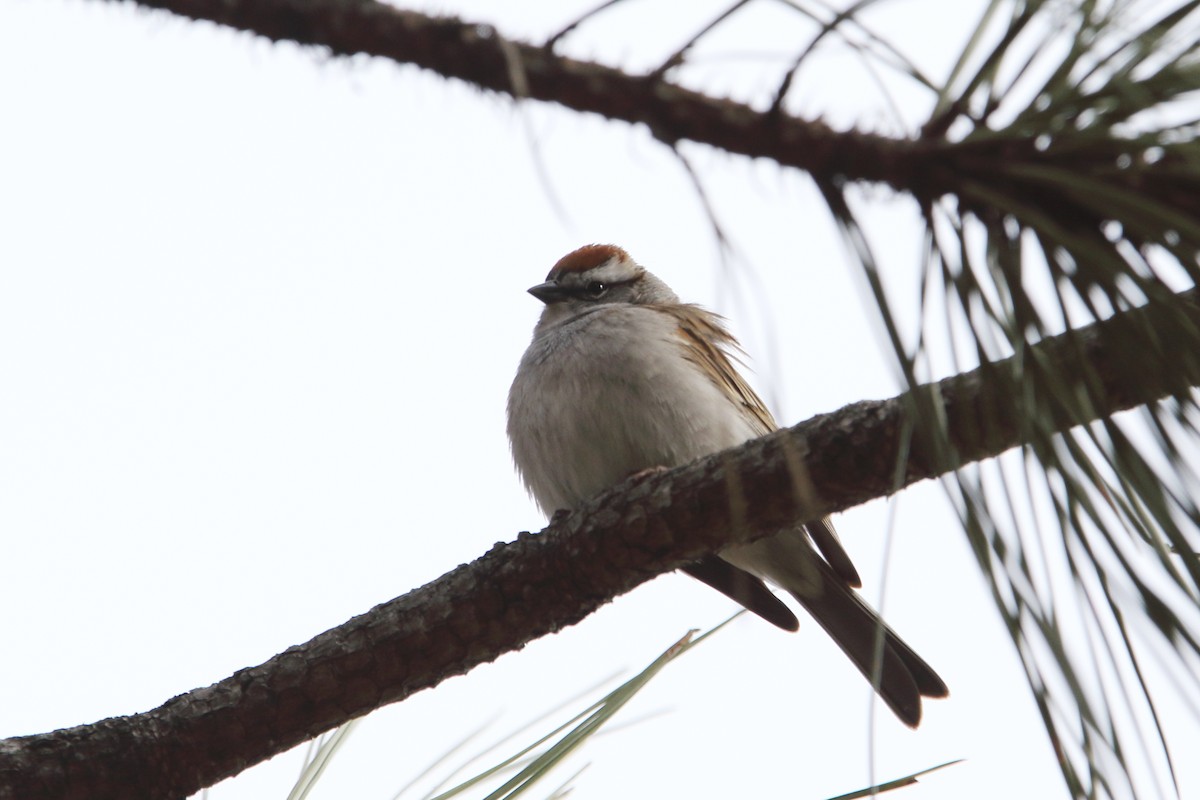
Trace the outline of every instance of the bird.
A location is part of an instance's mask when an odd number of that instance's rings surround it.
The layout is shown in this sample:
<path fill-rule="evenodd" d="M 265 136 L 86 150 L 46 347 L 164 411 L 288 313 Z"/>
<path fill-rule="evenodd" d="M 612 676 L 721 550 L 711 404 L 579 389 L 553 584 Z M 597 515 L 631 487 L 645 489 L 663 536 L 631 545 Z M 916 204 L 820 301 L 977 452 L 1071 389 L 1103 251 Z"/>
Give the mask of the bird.
<path fill-rule="evenodd" d="M 544 304 L 530 343 L 519 363 L 507 400 L 507 432 L 516 469 L 535 503 L 549 516 L 576 508 L 603 490 L 635 474 L 677 466 L 769 433 L 779 427 L 764 403 L 734 366 L 745 357 L 721 316 L 681 300 L 669 286 L 614 244 L 589 244 L 563 256 L 543 281 L 527 291 Z M 862 581 L 827 517 L 748 544 L 732 546 L 683 567 L 682 571 L 710 585 L 764 619 L 789 632 L 800 628 L 796 615 L 766 584 L 787 591 L 829 634 L 903 723 L 916 729 L 922 717 L 922 699 L 948 696 L 947 684 L 856 592 Z"/>

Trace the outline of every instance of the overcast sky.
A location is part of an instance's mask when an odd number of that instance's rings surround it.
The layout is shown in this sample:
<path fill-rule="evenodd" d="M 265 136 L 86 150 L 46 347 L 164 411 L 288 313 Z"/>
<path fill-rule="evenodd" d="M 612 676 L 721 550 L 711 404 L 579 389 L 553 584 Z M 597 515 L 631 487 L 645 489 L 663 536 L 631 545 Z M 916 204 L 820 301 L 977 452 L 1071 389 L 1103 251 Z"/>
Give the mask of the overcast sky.
<path fill-rule="evenodd" d="M 724 267 L 703 209 L 680 163 L 642 128 L 501 98 L 384 60 L 344 60 L 124 4 L 60 0 L 0 0 L 0 526 L 5 655 L 0 661 L 0 736 L 35 733 L 141 711 L 266 659 L 544 523 L 514 475 L 503 430 L 506 390 L 540 308 L 526 292 L 562 254 L 586 242 L 619 243 L 681 294 L 728 316 L 752 358 L 755 380 L 784 424 L 899 388 L 854 271 L 808 178 L 772 165 L 686 147 L 741 258 Z M 913 733 L 875 703 L 864 679 L 807 616 L 795 636 L 744 618 L 667 669 L 622 715 L 631 724 L 588 745 L 574 797 L 828 797 L 958 758 L 967 762 L 931 776 L 902 796 L 925 799 L 1041 797 L 1061 790 L 1061 779 L 1014 653 L 939 487 L 924 485 L 835 520 L 865 579 L 865 596 L 879 606 L 887 527 L 893 526 L 884 616 L 948 681 L 951 699 L 927 703 L 924 725 Z M 386 800 L 443 751 L 489 720 L 486 743 L 616 672 L 641 668 L 690 628 L 710 628 L 734 611 L 730 601 L 683 576 L 666 575 L 617 600 L 575 627 L 366 718 L 312 796 Z M 760 4 L 684 77 L 699 89 L 758 98 L 773 85 L 767 57 L 787 56 L 808 30 L 781 4 Z M 654 63 L 721 7 L 698 3 L 690 18 L 666 2 L 629 4 L 568 40 L 569 53 L 638 69 Z M 792 110 L 895 133 L 902 130 L 869 77 L 849 58 L 829 57 L 796 85 Z M 875 19 L 935 76 L 944 76 L 981 3 L 886 3 Z M 919 248 L 912 206 L 879 191 L 869 194 L 872 230 L 895 286 L 915 299 Z M 438 6 L 517 36 L 545 36 L 591 3 L 523 3 Z M 216 800 L 285 798 L 301 762 L 302 747 L 210 790 Z M 927 110 L 928 97 L 896 95 L 910 125 Z M 1200 787 L 1196 765 L 1182 764 L 1186 786 Z"/>

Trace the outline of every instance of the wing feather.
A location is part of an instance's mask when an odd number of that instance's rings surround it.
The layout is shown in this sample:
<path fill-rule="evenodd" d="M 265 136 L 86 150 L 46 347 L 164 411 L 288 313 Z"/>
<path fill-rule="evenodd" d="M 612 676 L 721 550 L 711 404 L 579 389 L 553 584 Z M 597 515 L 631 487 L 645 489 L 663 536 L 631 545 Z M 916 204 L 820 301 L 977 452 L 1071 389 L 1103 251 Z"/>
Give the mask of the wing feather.
<path fill-rule="evenodd" d="M 688 304 L 657 305 L 656 308 L 676 318 L 679 322 L 678 333 L 686 345 L 683 349 L 685 357 L 692 362 L 729 397 L 737 402 L 739 410 L 761 436 L 778 428 L 764 402 L 742 377 L 731 361 L 730 352 L 741 353 L 740 346 L 735 338 L 724 327 L 722 318 L 697 306 Z"/>

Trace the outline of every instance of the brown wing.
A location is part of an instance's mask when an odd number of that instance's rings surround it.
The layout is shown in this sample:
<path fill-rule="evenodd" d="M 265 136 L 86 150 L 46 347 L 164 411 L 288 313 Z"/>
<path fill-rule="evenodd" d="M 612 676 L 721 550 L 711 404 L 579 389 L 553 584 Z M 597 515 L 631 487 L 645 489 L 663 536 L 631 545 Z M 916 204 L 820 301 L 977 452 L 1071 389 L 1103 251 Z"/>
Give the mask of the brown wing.
<path fill-rule="evenodd" d="M 665 305 L 658 308 L 673 315 L 679 322 L 679 334 L 690 346 L 683 352 L 723 391 L 738 402 L 741 411 L 762 434 L 775 430 L 777 425 L 761 399 L 741 376 L 729 357 L 729 350 L 740 351 L 737 341 L 725 328 L 720 317 L 694 305 Z M 848 555 L 842 547 L 828 517 L 805 526 L 814 543 L 840 577 L 853 587 L 861 587 L 861 579 Z"/>
<path fill-rule="evenodd" d="M 724 328 L 720 317 L 697 306 L 685 304 L 658 305 L 656 308 L 675 317 L 679 321 L 678 333 L 688 346 L 684 348 L 685 357 L 692 361 L 721 389 L 734 401 L 760 435 L 776 430 L 777 425 L 761 399 L 745 381 L 731 361 L 728 350 L 739 351 L 737 340 Z"/>

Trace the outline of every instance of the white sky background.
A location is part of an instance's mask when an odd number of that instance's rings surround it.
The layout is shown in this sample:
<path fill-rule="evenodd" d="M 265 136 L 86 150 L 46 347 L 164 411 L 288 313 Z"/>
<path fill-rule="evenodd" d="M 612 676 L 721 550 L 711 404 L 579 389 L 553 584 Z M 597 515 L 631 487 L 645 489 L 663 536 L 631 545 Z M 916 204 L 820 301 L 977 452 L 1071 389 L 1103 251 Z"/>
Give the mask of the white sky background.
<path fill-rule="evenodd" d="M 0 594 L 6 651 L 0 662 L 0 736 L 34 733 L 140 711 L 266 659 L 544 523 L 514 475 L 503 430 L 505 394 L 540 307 L 526 292 L 562 254 L 586 242 L 618 242 L 687 298 L 727 314 L 755 362 L 755 379 L 785 425 L 859 399 L 891 396 L 897 387 L 849 261 L 807 177 L 696 147 L 687 148 L 744 260 L 726 272 L 696 194 L 676 159 L 641 128 L 501 98 L 384 60 L 329 60 L 324 54 L 125 5 L 69 0 L 0 0 L 0 536 Z M 626 721 L 657 715 L 589 744 L 574 797 L 827 797 L 868 785 L 871 757 L 879 781 L 961 757 L 969 760 L 896 795 L 921 799 L 1044 797 L 1064 790 L 1012 648 L 939 488 L 926 484 L 899 497 L 884 616 L 949 682 L 952 698 L 927 704 L 922 729 L 909 732 L 877 704 L 874 751 L 869 748 L 869 686 L 812 621 L 792 636 L 745 618 L 671 666 L 623 714 Z M 638 670 L 691 627 L 708 628 L 734 611 L 728 600 L 683 576 L 667 575 L 619 599 L 577 626 L 366 718 L 322 780 L 314 798 L 387 798 L 442 752 L 491 719 L 487 742 L 620 669 Z M 684 18 L 669 3 L 635 3 L 570 39 L 568 53 L 634 68 L 653 63 L 722 6 Z M 877 27 L 941 77 L 975 17 L 978 3 L 885 3 Z M 848 58 L 807 74 L 793 92 L 797 111 L 891 130 L 886 103 Z M 880 256 L 903 288 L 919 259 L 912 208 L 879 192 L 870 210 Z M 543 35 L 591 4 L 509 3 L 501 15 L 466 4 L 440 7 L 521 37 Z M 878 502 L 837 519 L 878 606 L 888 505 Z M 731 27 L 721 53 L 789 53 L 804 32 L 794 16 L 764 4 L 764 15 Z M 765 90 L 776 73 L 752 58 L 707 60 L 688 80 L 716 94 Z M 214 799 L 286 797 L 303 747 L 212 789 Z M 538 179 L 535 149 L 551 185 Z"/>

